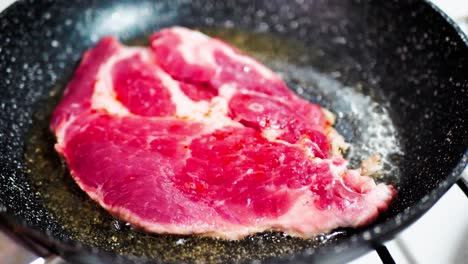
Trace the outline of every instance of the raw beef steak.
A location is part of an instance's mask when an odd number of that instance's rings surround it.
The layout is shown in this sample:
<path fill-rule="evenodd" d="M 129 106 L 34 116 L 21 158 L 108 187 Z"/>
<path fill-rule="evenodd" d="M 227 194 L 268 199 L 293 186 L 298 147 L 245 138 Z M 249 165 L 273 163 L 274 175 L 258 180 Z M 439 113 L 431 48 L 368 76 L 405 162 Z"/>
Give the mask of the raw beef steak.
<path fill-rule="evenodd" d="M 363 174 L 377 164 L 372 159 L 366 162 L 361 169 L 349 170 L 340 152 L 348 146 L 332 127 L 333 116 L 320 107 L 302 100 L 289 90 L 281 79 L 266 67 L 221 41 L 187 29 L 175 27 L 161 31 L 151 36 L 151 48 L 125 47 L 113 38 L 105 38 L 85 54 L 52 118 L 51 127 L 57 138 L 56 150 L 65 158 L 74 179 L 87 194 L 113 215 L 149 232 L 179 234 L 200 234 L 237 240 L 249 234 L 270 230 L 283 231 L 295 236 L 308 237 L 340 227 L 358 227 L 368 224 L 387 208 L 395 194 L 393 187 L 374 183 L 373 179 Z"/>

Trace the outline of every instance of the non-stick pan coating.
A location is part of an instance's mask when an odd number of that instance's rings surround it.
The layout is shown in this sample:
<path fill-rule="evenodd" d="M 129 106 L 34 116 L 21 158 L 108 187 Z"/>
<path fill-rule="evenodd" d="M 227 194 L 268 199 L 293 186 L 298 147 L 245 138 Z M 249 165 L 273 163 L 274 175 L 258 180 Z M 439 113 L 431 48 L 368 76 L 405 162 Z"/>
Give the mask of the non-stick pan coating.
<path fill-rule="evenodd" d="M 468 55 L 467 40 L 450 25 L 444 17 L 424 1 L 279 1 L 120 1 L 60 1 L 56 2 L 32 1 L 16 3 L 0 16 L 0 201 L 2 214 L 14 217 L 14 229 L 26 236 L 33 235 L 32 230 L 55 251 L 75 261 L 87 261 L 101 259 L 125 262 L 129 257 L 116 255 L 111 251 L 102 254 L 102 249 L 83 246 L 76 242 L 45 208 L 32 189 L 29 181 L 30 173 L 25 160 L 26 141 L 34 121 L 34 113 L 38 112 L 57 87 L 62 87 L 71 75 L 83 51 L 90 47 L 105 35 L 117 35 L 124 41 L 129 41 L 166 26 L 175 25 L 204 28 L 235 28 L 243 31 L 266 32 L 286 41 L 300 42 L 310 56 L 306 62 L 323 74 L 372 98 L 387 110 L 397 131 L 402 151 L 399 163 L 400 179 L 397 185 L 399 196 L 388 211 L 372 226 L 352 232 L 337 242 L 311 250 L 305 250 L 269 260 L 275 262 L 322 260 L 339 261 L 360 255 L 373 245 L 389 238 L 413 221 L 432 205 L 455 181 L 466 163 L 467 128 Z M 96 257 L 84 257 L 90 252 Z"/>

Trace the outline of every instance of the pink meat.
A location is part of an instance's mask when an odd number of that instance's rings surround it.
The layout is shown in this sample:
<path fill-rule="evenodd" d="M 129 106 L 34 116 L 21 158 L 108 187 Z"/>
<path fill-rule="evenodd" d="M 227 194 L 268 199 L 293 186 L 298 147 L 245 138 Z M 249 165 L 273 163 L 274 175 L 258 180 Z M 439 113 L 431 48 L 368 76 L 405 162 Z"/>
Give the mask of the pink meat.
<path fill-rule="evenodd" d="M 383 184 L 376 185 L 372 178 L 362 175 L 362 170 L 348 170 L 346 162 L 336 150 L 347 148 L 343 140 L 331 126 L 332 121 L 324 109 L 301 99 L 289 90 L 281 79 L 266 67 L 221 41 L 187 29 L 176 27 L 160 31 L 151 37 L 151 48 L 127 47 L 112 38 L 105 38 L 86 53 L 52 118 L 51 127 L 57 138 L 56 150 L 65 158 L 74 179 L 87 194 L 113 215 L 149 232 L 180 234 L 200 234 L 237 240 L 249 234 L 270 230 L 283 231 L 296 236 L 309 237 L 341 227 L 359 227 L 374 221 L 379 213 L 386 210 L 396 193 L 393 187 Z"/>

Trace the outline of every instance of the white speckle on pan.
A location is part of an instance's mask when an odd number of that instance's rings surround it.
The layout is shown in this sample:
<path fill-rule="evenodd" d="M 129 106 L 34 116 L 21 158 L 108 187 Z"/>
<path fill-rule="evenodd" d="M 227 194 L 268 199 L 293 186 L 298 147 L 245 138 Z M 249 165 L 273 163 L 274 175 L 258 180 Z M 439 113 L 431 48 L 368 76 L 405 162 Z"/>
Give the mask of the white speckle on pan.
<path fill-rule="evenodd" d="M 371 239 L 371 235 L 369 231 L 365 231 L 363 234 L 363 238 L 366 240 L 370 240 Z"/>
<path fill-rule="evenodd" d="M 382 230 L 381 229 L 379 226 L 377 226 L 374 228 L 374 232 L 377 234 L 380 234 Z"/>
<path fill-rule="evenodd" d="M 226 20 L 224 23 L 224 26 L 227 28 L 233 28 L 234 26 L 234 22 L 230 20 Z"/>
<path fill-rule="evenodd" d="M 59 47 L 60 43 L 56 40 L 52 40 L 51 42 L 51 46 L 55 48 Z"/>
<path fill-rule="evenodd" d="M 209 17 L 205 18 L 205 23 L 208 25 L 212 25 L 214 23 L 214 19 L 212 17 Z"/>
<path fill-rule="evenodd" d="M 260 17 L 264 17 L 266 13 L 264 10 L 260 9 L 261 10 L 256 11 L 256 16 L 262 18 Z"/>
<path fill-rule="evenodd" d="M 335 37 L 332 41 L 335 43 L 339 44 L 343 44 L 343 45 L 347 43 L 347 42 L 346 38 L 342 37 Z"/>
<path fill-rule="evenodd" d="M 269 29 L 269 25 L 267 23 L 263 22 L 261 22 L 260 24 L 259 22 L 258 28 L 257 26 L 258 31 L 263 32 L 267 32 Z"/>
<path fill-rule="evenodd" d="M 298 22 L 294 20 L 295 21 L 291 21 L 289 25 L 289 26 L 291 29 L 295 29 L 298 28 L 299 24 Z"/>

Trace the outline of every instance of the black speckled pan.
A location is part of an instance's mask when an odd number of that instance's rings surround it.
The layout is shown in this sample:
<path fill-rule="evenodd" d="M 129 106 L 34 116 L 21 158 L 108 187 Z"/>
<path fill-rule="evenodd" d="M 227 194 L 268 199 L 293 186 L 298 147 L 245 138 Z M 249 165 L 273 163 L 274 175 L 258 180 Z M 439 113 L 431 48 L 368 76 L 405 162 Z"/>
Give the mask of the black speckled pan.
<path fill-rule="evenodd" d="M 74 263 L 202 263 L 251 263 L 310 263 L 314 261 L 333 263 L 351 260 L 390 238 L 416 220 L 434 204 L 458 178 L 467 162 L 468 120 L 468 39 L 439 9 L 424 1 L 317 0 L 199 1 L 178 0 L 164 1 L 47 1 L 31 0 L 17 2 L 0 15 L 0 226 L 41 253 L 52 252 Z M 293 239 L 284 234 L 264 233 L 236 242 L 186 236 L 163 236 L 143 234 L 113 219 L 93 203 L 74 184 L 52 149 L 53 138 L 47 129 L 48 117 L 84 51 L 95 44 L 102 36 L 115 35 L 127 43 L 140 43 L 149 33 L 170 25 L 181 25 L 202 30 L 231 42 L 264 62 L 280 73 L 294 90 L 306 99 L 323 104 L 338 115 L 337 128 L 354 146 L 349 159 L 355 160 L 373 152 L 385 153 L 387 173 L 379 179 L 396 185 L 399 195 L 391 208 L 369 227 L 353 230 L 344 229 L 310 240 Z"/>

